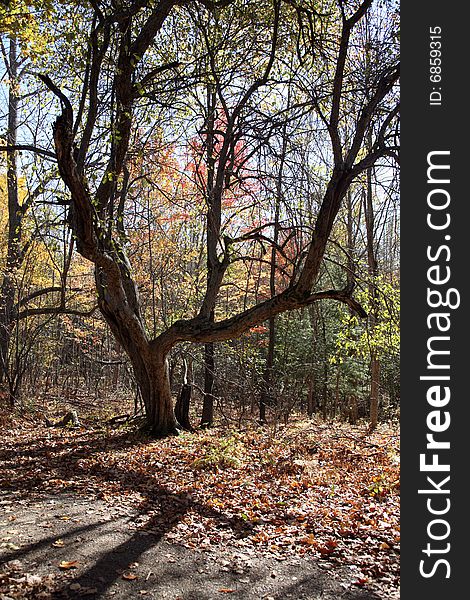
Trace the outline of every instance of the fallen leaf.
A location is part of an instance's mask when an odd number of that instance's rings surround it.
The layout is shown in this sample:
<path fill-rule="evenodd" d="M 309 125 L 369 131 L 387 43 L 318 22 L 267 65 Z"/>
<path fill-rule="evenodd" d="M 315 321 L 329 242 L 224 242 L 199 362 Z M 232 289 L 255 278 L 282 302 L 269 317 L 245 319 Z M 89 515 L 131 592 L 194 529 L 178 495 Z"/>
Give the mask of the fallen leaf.
<path fill-rule="evenodd" d="M 386 550 L 391 548 L 390 547 L 386 542 L 382 542 L 380 545 L 380 549 L 382 550 Z"/>
<path fill-rule="evenodd" d="M 11 550 L 15 550 L 15 551 L 20 549 L 20 546 L 11 542 L 10 542 L 6 544 L 5 544 L 7 548 Z"/>
<path fill-rule="evenodd" d="M 78 564 L 79 564 L 78 561 L 74 560 L 76 561 L 61 561 L 58 566 L 59 566 L 60 569 L 66 570 L 70 569 L 77 568 Z"/>
<path fill-rule="evenodd" d="M 131 581 L 137 579 L 138 576 L 136 574 L 132 573 L 123 573 L 122 575 L 122 579 Z"/>
<path fill-rule="evenodd" d="M 63 540 L 62 539 L 58 539 L 52 543 L 52 546 L 58 548 L 64 547 L 65 544 Z"/>
<path fill-rule="evenodd" d="M 335 548 L 333 547 L 317 547 L 318 551 L 323 555 L 328 555 L 332 554 L 335 550 Z"/>
<path fill-rule="evenodd" d="M 313 534 L 309 534 L 309 535 L 301 539 L 301 542 L 308 545 L 316 545 L 316 540 Z"/>
<path fill-rule="evenodd" d="M 221 593 L 234 593 L 235 591 L 234 589 L 228 588 L 222 588 L 218 590 Z"/>

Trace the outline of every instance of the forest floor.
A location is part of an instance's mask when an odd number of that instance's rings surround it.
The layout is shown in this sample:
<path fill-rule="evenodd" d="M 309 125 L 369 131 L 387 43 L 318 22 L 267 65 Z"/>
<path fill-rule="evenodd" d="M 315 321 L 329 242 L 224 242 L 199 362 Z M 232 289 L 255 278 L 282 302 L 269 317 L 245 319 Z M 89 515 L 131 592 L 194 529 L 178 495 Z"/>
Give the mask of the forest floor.
<path fill-rule="evenodd" d="M 7 418 L 2 428 L 0 463 L 0 599 L 98 598 L 172 600 L 213 600 L 226 597 L 259 600 L 303 599 L 388 600 L 399 598 L 399 440 L 397 428 L 385 424 L 369 435 L 366 424 L 356 426 L 303 419 L 281 428 L 246 428 L 242 431 L 215 429 L 154 441 L 128 428 L 46 428 L 36 422 Z"/>

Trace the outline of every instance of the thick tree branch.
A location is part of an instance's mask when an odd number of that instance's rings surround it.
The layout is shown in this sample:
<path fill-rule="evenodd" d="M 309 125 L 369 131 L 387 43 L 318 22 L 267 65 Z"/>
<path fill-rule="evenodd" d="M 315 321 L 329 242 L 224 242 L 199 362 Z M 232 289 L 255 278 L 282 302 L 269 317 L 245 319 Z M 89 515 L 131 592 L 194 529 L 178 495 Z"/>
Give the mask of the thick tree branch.
<path fill-rule="evenodd" d="M 339 130 L 341 102 L 343 93 L 344 74 L 352 29 L 365 14 L 372 4 L 372 0 L 365 0 L 350 18 L 345 18 L 343 3 L 339 3 L 343 17 L 341 36 L 333 81 L 333 87 L 331 111 L 328 126 L 336 166 L 342 165 L 343 159 L 343 152 Z"/>
<path fill-rule="evenodd" d="M 86 311 L 82 311 L 68 308 L 61 306 L 56 307 L 51 307 L 35 308 L 25 309 L 19 312 L 16 318 L 17 320 L 21 320 L 31 316 L 35 316 L 56 315 L 63 314 L 80 316 L 85 317 L 91 316 L 98 308 L 98 306 L 93 306 L 90 310 Z"/>
<path fill-rule="evenodd" d="M 168 351 L 177 343 L 182 341 L 203 342 L 211 342 L 222 341 L 237 337 L 256 325 L 283 312 L 304 307 L 320 300 L 333 299 L 345 303 L 361 317 L 365 318 L 367 314 L 358 302 L 352 298 L 352 289 L 345 288 L 344 290 L 327 290 L 307 295 L 303 299 L 299 299 L 295 294 L 293 289 L 289 289 L 257 305 L 230 318 L 217 322 L 199 317 L 193 319 L 177 321 L 167 330 L 151 342 L 152 346 Z"/>
<path fill-rule="evenodd" d="M 357 124 L 352 144 L 345 160 L 346 165 L 349 169 L 353 164 L 364 141 L 365 135 L 377 108 L 380 103 L 391 91 L 399 78 L 400 70 L 400 66 L 398 63 L 388 70 L 381 78 L 374 93 L 362 111 Z M 385 120 L 381 130 L 382 135 L 396 114 L 399 108 L 395 107 L 389 114 Z"/>
<path fill-rule="evenodd" d="M 29 151 L 34 153 L 51 159 L 56 161 L 56 154 L 50 151 L 33 145 L 27 144 L 18 144 L 14 145 L 10 145 L 0 146 L 0 151 L 10 152 L 13 151 Z"/>
<path fill-rule="evenodd" d="M 26 296 L 22 297 L 16 304 L 16 308 L 18 308 L 25 305 L 34 299 L 47 294 L 57 292 L 62 292 L 62 286 L 49 286 L 51 287 L 44 288 L 31 293 Z"/>

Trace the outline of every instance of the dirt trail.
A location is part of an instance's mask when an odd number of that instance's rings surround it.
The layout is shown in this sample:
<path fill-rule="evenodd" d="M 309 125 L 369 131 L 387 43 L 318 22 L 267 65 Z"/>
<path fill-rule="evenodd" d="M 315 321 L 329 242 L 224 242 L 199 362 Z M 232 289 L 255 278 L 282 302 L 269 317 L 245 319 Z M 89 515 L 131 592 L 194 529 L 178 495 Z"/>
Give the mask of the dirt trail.
<path fill-rule="evenodd" d="M 139 524 L 139 512 L 133 508 L 112 506 L 105 502 L 68 493 L 26 499 L 1 493 L 0 498 L 0 560 L 2 564 L 0 580 L 0 599 L 30 598 L 35 600 L 51 598 L 113 598 L 117 600 L 144 598 L 156 600 L 215 600 L 227 597 L 243 600 L 288 600 L 379 600 L 379 595 L 352 585 L 354 574 L 350 569 L 334 569 L 326 562 L 305 558 L 289 558 L 278 560 L 232 546 L 196 551 L 168 541 L 157 534 L 142 530 Z M 60 563 L 69 568 L 59 569 Z"/>

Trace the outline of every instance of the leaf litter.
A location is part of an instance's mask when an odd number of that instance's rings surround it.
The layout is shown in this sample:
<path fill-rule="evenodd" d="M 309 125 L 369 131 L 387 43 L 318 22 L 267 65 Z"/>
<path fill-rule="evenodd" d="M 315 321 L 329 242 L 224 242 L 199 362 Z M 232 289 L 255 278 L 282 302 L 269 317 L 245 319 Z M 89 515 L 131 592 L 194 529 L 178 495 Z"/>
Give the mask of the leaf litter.
<path fill-rule="evenodd" d="M 133 524 L 136 529 L 160 534 L 167 541 L 204 552 L 233 543 L 245 557 L 262 554 L 281 560 L 294 556 L 312 556 L 328 567 L 351 565 L 358 575 L 350 584 L 395 593 L 399 585 L 399 437 L 395 426 L 382 424 L 374 433 L 368 433 L 365 424 L 357 426 L 302 420 L 274 431 L 269 428 L 249 428 L 242 431 L 225 431 L 219 428 L 155 441 L 129 430 L 55 430 L 21 425 L 7 431 L 1 455 L 4 467 L 0 476 L 2 488 L 14 490 L 23 498 L 38 498 L 42 494 L 73 493 L 90 499 L 97 498 L 122 511 L 138 509 L 140 514 Z M 35 589 L 36 597 L 41 598 L 38 580 L 23 580 L 14 585 Z M 77 568 L 77 560 L 59 563 L 60 570 Z M 53 585 L 54 575 L 43 582 L 44 589 Z M 138 577 L 130 572 L 121 576 L 131 582 Z M 8 575 L 2 574 L 0 590 L 8 583 Z M 62 549 L 63 541 L 58 538 L 51 546 Z M 231 565 L 243 574 L 243 565 Z M 72 517 L 64 513 L 60 519 L 66 521 Z M 3 548 L 15 541 L 1 541 Z"/>

